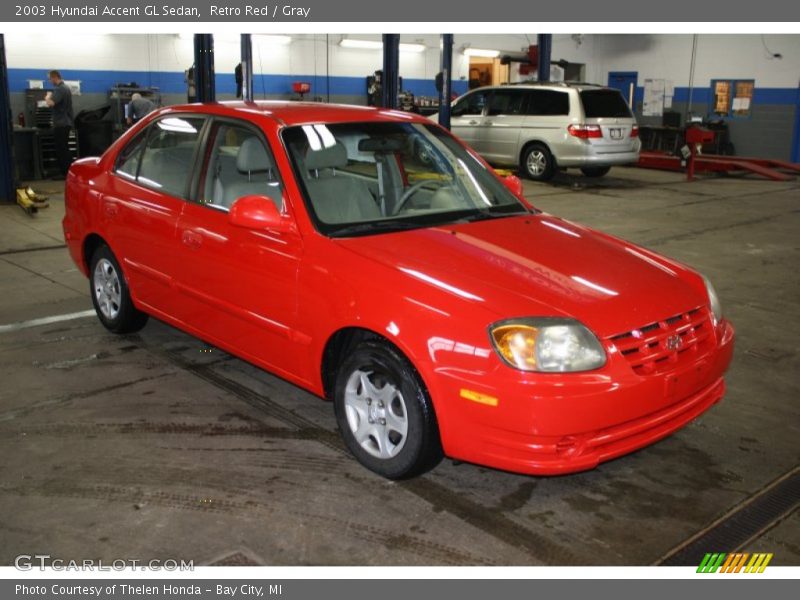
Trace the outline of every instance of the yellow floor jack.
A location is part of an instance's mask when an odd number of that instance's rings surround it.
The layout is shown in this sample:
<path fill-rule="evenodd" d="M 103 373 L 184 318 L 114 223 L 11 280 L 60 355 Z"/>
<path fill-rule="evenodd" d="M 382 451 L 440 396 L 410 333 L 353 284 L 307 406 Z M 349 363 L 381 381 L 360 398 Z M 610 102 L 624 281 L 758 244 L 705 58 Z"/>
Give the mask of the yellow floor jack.
<path fill-rule="evenodd" d="M 32 216 L 37 213 L 39 209 L 49 207 L 48 196 L 35 192 L 30 186 L 23 188 L 17 188 L 16 191 L 17 204 L 28 214 Z"/>

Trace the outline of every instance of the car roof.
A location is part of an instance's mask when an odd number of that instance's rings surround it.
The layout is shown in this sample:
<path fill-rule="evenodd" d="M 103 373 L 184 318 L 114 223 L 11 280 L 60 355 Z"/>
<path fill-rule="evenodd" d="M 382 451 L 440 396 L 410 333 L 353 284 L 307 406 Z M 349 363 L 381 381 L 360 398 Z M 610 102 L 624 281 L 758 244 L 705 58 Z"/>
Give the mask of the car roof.
<path fill-rule="evenodd" d="M 206 113 L 233 116 L 257 115 L 267 117 L 287 126 L 320 123 L 368 121 L 417 122 L 429 123 L 429 119 L 407 112 L 366 106 L 296 101 L 266 101 L 237 101 L 188 104 L 169 107 L 174 111 Z"/>

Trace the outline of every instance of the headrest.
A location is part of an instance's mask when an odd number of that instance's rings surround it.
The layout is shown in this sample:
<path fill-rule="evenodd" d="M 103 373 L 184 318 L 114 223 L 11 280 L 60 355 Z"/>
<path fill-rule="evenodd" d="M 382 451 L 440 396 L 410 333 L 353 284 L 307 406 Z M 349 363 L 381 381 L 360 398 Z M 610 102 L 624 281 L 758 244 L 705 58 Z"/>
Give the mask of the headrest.
<path fill-rule="evenodd" d="M 247 138 L 240 147 L 237 157 L 237 170 L 241 172 L 264 172 L 273 168 L 272 162 L 262 142 L 257 137 L 253 136 Z"/>
<path fill-rule="evenodd" d="M 333 146 L 314 151 L 310 150 L 306 155 L 306 169 L 310 171 L 331 168 L 341 168 L 346 166 L 348 160 L 346 147 L 342 144 L 338 142 Z"/>

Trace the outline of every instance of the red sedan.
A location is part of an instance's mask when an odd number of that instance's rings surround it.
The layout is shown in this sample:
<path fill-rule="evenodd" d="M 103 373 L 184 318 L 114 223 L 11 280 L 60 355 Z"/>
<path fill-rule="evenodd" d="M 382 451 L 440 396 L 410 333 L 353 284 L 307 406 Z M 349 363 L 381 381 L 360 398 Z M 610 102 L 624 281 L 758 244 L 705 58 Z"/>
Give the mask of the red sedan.
<path fill-rule="evenodd" d="M 76 161 L 67 179 L 64 233 L 73 260 L 89 278 L 92 299 L 103 326 L 116 333 L 136 331 L 151 315 L 332 401 L 344 442 L 364 466 L 388 478 L 410 477 L 434 466 L 443 456 L 528 474 L 558 474 L 583 470 L 656 441 L 682 427 L 721 399 L 735 335 L 708 280 L 684 265 L 618 239 L 538 211 L 523 198 L 518 178 L 502 179 L 468 147 L 427 119 L 396 111 L 303 103 L 263 102 L 181 106 L 160 110 L 127 132 L 101 158 Z"/>

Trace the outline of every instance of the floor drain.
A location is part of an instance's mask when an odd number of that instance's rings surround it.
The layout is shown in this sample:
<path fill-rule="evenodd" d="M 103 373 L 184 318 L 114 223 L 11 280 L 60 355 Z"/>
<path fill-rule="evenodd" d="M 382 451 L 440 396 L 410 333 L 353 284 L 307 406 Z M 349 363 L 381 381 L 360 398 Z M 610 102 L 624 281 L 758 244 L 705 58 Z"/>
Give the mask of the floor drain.
<path fill-rule="evenodd" d="M 667 566 L 698 566 L 707 552 L 732 552 L 738 550 L 786 517 L 800 506 L 800 467 L 796 467 L 770 484 L 760 491 L 735 507 L 725 515 L 669 552 L 655 563 Z"/>

